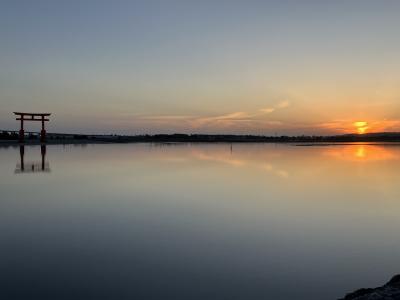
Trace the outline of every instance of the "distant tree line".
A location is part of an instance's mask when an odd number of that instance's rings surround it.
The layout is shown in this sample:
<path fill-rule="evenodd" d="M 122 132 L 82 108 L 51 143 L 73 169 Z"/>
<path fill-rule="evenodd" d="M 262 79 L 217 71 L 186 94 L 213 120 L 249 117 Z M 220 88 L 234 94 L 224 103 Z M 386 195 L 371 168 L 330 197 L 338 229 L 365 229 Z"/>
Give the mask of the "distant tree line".
<path fill-rule="evenodd" d="M 147 135 L 125 136 L 113 136 L 113 142 L 165 142 L 189 142 L 193 143 L 200 142 L 207 142 L 211 143 L 222 142 L 263 143 L 293 143 L 297 142 L 302 143 L 338 142 L 400 142 L 400 133 L 372 133 L 360 135 L 358 134 L 353 134 L 330 136 L 309 136 L 305 135 L 297 136 L 285 136 L 287 135 L 277 136 L 239 135 L 217 135 L 195 134 L 165 134 Z M 109 138 L 102 138 L 101 136 L 93 137 L 93 139 L 108 141 Z"/>
<path fill-rule="evenodd" d="M 75 134 L 63 134 L 49 133 L 47 139 L 56 141 L 65 140 L 87 142 L 129 143 L 138 142 L 169 143 L 187 142 L 190 143 L 198 143 L 202 142 L 207 143 L 318 143 L 357 142 L 400 142 L 400 133 L 381 133 L 353 134 L 329 136 L 304 135 L 296 136 L 289 136 L 285 135 L 277 136 L 247 135 L 223 135 L 201 134 L 166 134 L 144 135 L 136 135 L 132 136 L 126 135 L 97 135 Z M 18 133 L 14 132 L 2 131 L 0 135 L 0 140 L 18 140 Z M 29 133 L 26 139 L 38 139 L 38 134 Z"/>
<path fill-rule="evenodd" d="M 11 132 L 11 133 L 7 131 L 2 131 L 0 134 L 0 140 L 18 140 L 18 134 L 15 132 Z"/>

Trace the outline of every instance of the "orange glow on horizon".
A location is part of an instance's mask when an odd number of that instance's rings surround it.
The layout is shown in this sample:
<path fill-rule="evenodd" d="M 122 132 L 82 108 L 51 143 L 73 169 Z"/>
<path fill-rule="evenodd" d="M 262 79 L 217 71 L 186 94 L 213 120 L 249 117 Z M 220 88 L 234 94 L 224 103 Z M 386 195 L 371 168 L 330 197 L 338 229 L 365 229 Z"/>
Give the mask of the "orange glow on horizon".
<path fill-rule="evenodd" d="M 370 133 L 385 132 L 400 132 L 400 120 L 394 119 L 374 119 L 371 117 L 366 121 L 357 121 L 353 119 L 340 119 L 326 122 L 318 125 L 318 128 L 321 128 L 323 130 L 327 130 L 329 134 L 351 134 L 355 133 L 360 134 Z"/>
<path fill-rule="evenodd" d="M 369 129 L 368 122 L 364 121 L 357 121 L 352 124 L 356 127 L 356 129 L 358 134 L 362 134 L 367 133 L 365 132 Z"/>

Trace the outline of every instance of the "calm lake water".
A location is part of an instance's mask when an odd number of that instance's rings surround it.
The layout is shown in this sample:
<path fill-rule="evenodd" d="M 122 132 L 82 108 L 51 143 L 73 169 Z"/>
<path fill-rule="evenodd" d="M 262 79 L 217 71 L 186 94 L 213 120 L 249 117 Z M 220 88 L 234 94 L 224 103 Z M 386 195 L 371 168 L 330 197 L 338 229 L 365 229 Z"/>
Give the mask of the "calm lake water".
<path fill-rule="evenodd" d="M 21 165 L 19 147 L 0 147 L 0 299 L 11 299 L 234 299 L 253 300 L 336 299 L 357 288 L 381 285 L 400 270 L 400 146 L 352 145 L 305 147 L 265 144 L 172 144 L 166 145 L 128 144 L 124 145 L 48 146 L 46 150 L 38 146 L 25 147 L 23 169 Z M 47 152 L 42 166 L 41 153 Z"/>

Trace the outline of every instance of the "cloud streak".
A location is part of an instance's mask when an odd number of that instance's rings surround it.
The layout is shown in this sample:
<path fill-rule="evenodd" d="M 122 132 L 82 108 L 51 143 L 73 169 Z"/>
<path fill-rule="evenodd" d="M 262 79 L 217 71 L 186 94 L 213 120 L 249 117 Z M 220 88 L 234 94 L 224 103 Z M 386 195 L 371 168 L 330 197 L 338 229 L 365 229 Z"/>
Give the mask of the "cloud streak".
<path fill-rule="evenodd" d="M 259 112 L 266 114 L 272 113 L 277 110 L 289 107 L 290 106 L 290 102 L 286 100 L 284 100 L 271 107 L 268 107 L 260 109 Z"/>
<path fill-rule="evenodd" d="M 277 126 L 282 125 L 281 121 L 264 119 L 266 116 L 278 110 L 286 108 L 290 106 L 290 101 L 284 100 L 272 106 L 259 109 L 253 112 L 239 111 L 219 115 L 211 116 L 181 115 L 145 115 L 135 116 L 135 120 L 141 122 L 151 122 L 160 124 L 181 125 L 186 125 L 193 129 L 199 129 L 206 128 L 210 129 L 215 128 L 215 129 L 226 128 L 238 126 L 254 127 Z"/>

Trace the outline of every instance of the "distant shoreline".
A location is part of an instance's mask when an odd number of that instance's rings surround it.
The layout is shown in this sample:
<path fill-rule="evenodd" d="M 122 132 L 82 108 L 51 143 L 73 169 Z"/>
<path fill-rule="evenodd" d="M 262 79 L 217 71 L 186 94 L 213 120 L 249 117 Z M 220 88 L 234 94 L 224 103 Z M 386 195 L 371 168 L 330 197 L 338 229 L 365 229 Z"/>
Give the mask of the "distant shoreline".
<path fill-rule="evenodd" d="M 238 143 L 258 143 L 293 144 L 299 146 L 318 146 L 341 145 L 360 143 L 374 145 L 400 145 L 400 133 L 392 132 L 386 133 L 371 133 L 362 135 L 354 134 L 331 136 L 272 136 L 250 135 L 218 135 L 196 134 L 166 134 L 144 135 L 127 136 L 119 135 L 97 135 L 75 134 L 48 133 L 46 144 L 50 145 L 69 144 L 113 144 L 136 143 Z M 18 141 L 18 134 L 15 132 L 0 131 L 0 145 L 5 146 L 17 146 L 21 144 Z M 29 133 L 25 138 L 24 145 L 41 145 L 39 138 L 36 133 Z"/>

